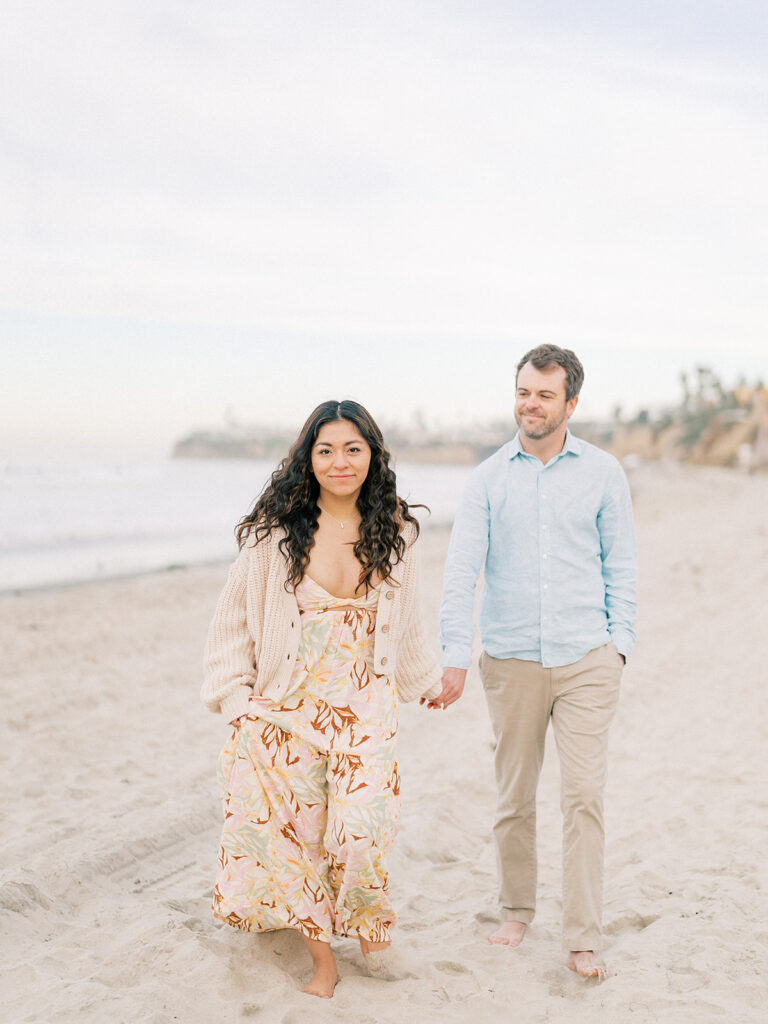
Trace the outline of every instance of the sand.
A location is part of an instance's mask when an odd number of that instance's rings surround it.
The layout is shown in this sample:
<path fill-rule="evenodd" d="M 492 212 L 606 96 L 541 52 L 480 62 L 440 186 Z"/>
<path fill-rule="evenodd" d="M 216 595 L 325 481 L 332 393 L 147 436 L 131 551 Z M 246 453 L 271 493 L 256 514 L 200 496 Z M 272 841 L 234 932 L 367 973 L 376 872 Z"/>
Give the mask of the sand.
<path fill-rule="evenodd" d="M 632 472 L 641 556 L 641 638 L 625 673 L 622 699 L 612 734 L 608 791 L 605 914 L 609 976 L 603 983 L 583 982 L 563 967 L 560 949 L 560 832 L 557 761 L 551 739 L 539 793 L 540 901 L 538 915 L 522 947 L 514 951 L 489 946 L 485 938 L 495 922 L 495 870 L 491 834 L 494 799 L 490 733 L 479 680 L 473 671 L 464 699 L 446 714 L 405 707 L 401 740 L 404 810 L 391 868 L 403 978 L 389 983 L 368 977 L 352 941 L 337 943 L 341 980 L 331 1002 L 300 994 L 308 970 L 300 937 L 289 931 L 254 937 L 215 923 L 208 910 L 221 820 L 213 769 L 226 726 L 198 703 L 202 642 L 226 567 L 210 566 L 0 597 L 3 739 L 0 751 L 3 828 L 0 867 L 0 1019 L 3 1024 L 273 1022 L 562 1022 L 763 1022 L 768 1020 L 766 866 L 768 799 L 765 780 L 768 665 L 768 477 L 649 464 Z M 435 629 L 447 532 L 436 528 L 424 534 L 425 613 Z"/>

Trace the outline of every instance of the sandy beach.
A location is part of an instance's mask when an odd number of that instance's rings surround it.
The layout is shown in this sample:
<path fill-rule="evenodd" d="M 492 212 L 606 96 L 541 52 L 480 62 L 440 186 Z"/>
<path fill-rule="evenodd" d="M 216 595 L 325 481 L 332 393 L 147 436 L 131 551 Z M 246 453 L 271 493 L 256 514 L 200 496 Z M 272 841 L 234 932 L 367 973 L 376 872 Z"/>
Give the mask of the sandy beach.
<path fill-rule="evenodd" d="M 227 726 L 198 702 L 204 636 L 227 566 L 218 565 L 0 596 L 0 668 L 4 713 L 0 751 L 3 832 L 0 862 L 0 1019 L 5 1024 L 218 1024 L 254 1020 L 264 1024 L 438 1022 L 449 1024 L 633 1022 L 757 1024 L 768 1019 L 768 915 L 766 853 L 768 712 L 763 690 L 768 683 L 768 477 L 650 463 L 631 471 L 641 558 L 640 640 L 625 673 L 620 707 L 612 732 L 608 788 L 605 914 L 609 976 L 602 984 L 583 982 L 564 968 L 560 948 L 560 824 L 557 761 L 551 737 L 539 795 L 539 914 L 518 951 L 489 946 L 486 937 L 496 920 L 494 855 L 490 838 L 494 804 L 490 728 L 476 671 L 461 702 L 444 714 L 407 705 L 402 716 L 403 817 L 390 868 L 404 978 L 390 983 L 369 978 L 353 942 L 337 943 L 341 979 L 332 1001 L 315 1000 L 298 992 L 308 973 L 302 939 L 292 932 L 248 936 L 214 922 L 209 910 L 221 815 L 214 768 Z M 447 529 L 426 529 L 423 540 L 424 611 L 435 638 Z"/>

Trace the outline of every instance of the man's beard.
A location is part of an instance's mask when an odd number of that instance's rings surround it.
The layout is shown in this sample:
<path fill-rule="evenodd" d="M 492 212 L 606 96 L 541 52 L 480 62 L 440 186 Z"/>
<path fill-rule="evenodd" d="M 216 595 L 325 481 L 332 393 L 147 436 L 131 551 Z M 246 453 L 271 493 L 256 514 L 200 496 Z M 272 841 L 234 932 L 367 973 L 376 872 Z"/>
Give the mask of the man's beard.
<path fill-rule="evenodd" d="M 538 427 L 531 430 L 527 429 L 522 426 L 523 416 L 515 414 L 515 416 L 518 426 L 525 436 L 533 440 L 541 440 L 549 436 L 559 429 L 566 419 L 566 414 L 564 410 L 562 416 L 558 419 L 546 418 L 542 418 L 539 423 Z"/>

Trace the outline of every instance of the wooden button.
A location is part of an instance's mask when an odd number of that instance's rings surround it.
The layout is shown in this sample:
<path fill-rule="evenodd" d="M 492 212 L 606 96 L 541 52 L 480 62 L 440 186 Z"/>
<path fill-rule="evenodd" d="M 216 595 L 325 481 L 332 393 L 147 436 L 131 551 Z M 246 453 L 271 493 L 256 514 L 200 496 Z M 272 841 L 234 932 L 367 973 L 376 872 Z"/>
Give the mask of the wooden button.
<path fill-rule="evenodd" d="M 392 590 L 388 591 L 387 591 L 385 595 L 387 600 L 391 600 L 394 598 L 394 594 Z"/>
<path fill-rule="evenodd" d="M 389 624 L 384 624 L 382 627 L 382 631 L 383 633 L 387 633 L 391 630 Z"/>
<path fill-rule="evenodd" d="M 386 656 L 383 656 L 381 660 L 381 665 L 383 666 L 387 664 L 388 660 Z"/>

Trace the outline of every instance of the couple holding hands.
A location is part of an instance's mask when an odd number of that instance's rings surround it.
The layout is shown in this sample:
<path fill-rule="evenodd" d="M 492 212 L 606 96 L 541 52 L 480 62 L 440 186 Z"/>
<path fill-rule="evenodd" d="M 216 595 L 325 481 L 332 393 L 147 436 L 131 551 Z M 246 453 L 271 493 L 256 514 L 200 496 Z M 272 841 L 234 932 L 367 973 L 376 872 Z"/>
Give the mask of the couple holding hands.
<path fill-rule="evenodd" d="M 446 567 L 440 622 L 443 670 L 426 642 L 420 615 L 415 545 L 420 524 L 398 492 L 381 431 L 364 408 L 352 400 L 318 405 L 236 532 L 240 550 L 218 602 L 208 636 L 203 700 L 232 725 L 218 765 L 225 811 L 213 910 L 217 918 L 241 930 L 258 932 L 291 927 L 302 934 L 315 969 L 306 993 L 331 998 L 337 979 L 331 936 L 355 937 L 371 974 L 387 977 L 394 912 L 388 894 L 387 853 L 396 833 L 400 786 L 397 757 L 398 703 L 418 698 L 427 709 L 442 709 L 459 700 L 472 657 L 474 593 L 481 571 L 485 576 L 480 608 L 481 675 L 494 733 L 498 804 L 494 830 L 499 876 L 500 927 L 488 938 L 495 943 L 518 946 L 534 916 L 536 893 L 536 791 L 550 719 L 560 757 L 563 822 L 563 935 L 568 967 L 584 977 L 603 977 L 606 966 L 600 957 L 604 834 L 603 805 L 608 731 L 617 703 L 622 669 L 634 643 L 636 557 L 630 495 L 623 471 L 614 457 L 574 437 L 567 428 L 584 378 L 582 366 L 572 351 L 545 344 L 525 354 L 516 369 L 516 436 L 472 472 L 455 520 Z"/>

